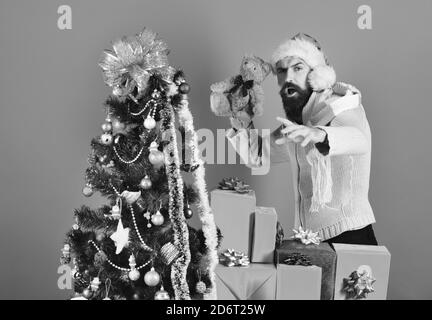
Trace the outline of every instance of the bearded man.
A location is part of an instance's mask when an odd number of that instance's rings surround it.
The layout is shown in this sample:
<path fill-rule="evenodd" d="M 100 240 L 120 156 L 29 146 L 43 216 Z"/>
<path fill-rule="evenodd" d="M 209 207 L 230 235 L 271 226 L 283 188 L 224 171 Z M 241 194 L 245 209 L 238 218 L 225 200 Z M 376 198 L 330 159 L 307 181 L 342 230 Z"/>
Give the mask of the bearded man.
<path fill-rule="evenodd" d="M 372 225 L 376 221 L 368 198 L 371 154 L 371 132 L 361 100 L 361 93 L 354 87 L 344 83 L 336 82 L 336 74 L 317 41 L 306 34 L 298 34 L 292 38 L 284 42 L 275 50 L 271 60 L 272 70 L 276 74 L 286 118 L 276 117 L 282 124 L 268 136 L 259 136 L 254 129 L 253 118 L 230 118 L 232 128 L 228 130 L 226 136 L 247 166 L 251 168 L 260 168 L 265 163 L 289 162 L 291 166 L 295 196 L 295 228 L 300 226 L 318 233 L 325 242 L 373 245 L 377 245 Z M 244 146 L 245 140 L 248 145 Z"/>

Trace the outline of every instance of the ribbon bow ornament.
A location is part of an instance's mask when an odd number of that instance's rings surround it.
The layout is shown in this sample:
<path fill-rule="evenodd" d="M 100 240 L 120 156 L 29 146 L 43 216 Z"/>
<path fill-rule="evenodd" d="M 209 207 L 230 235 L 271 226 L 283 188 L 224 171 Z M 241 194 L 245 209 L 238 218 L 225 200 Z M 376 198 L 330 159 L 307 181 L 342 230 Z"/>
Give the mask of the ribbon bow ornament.
<path fill-rule="evenodd" d="M 227 249 L 226 251 L 222 253 L 220 258 L 220 262 L 226 266 L 231 267 L 239 266 L 240 267 L 245 267 L 249 266 L 250 262 L 248 256 L 241 252 L 237 251 L 233 249 Z"/>
<path fill-rule="evenodd" d="M 373 285 L 376 281 L 371 274 L 370 267 L 364 268 L 360 267 L 357 270 L 352 272 L 349 277 L 343 280 L 344 284 L 342 289 L 346 294 L 346 299 L 362 299 L 366 298 L 368 294 L 375 291 Z"/>
<path fill-rule="evenodd" d="M 232 190 L 237 192 L 238 193 L 247 193 L 251 191 L 252 190 L 248 184 L 246 184 L 238 178 L 236 177 L 231 177 L 229 178 L 224 178 L 219 184 L 218 188 L 224 190 Z"/>
<path fill-rule="evenodd" d="M 152 74 L 158 74 L 162 80 L 170 83 L 175 72 L 174 68 L 169 66 L 167 56 L 169 52 L 167 44 L 156 36 L 157 34 L 148 29 L 144 28 L 142 32 L 134 36 L 125 36 L 113 42 L 112 46 L 114 50 L 104 50 L 99 65 L 102 69 L 105 83 L 109 86 L 113 88 L 113 94 L 119 96 L 129 96 L 135 100 L 137 99 L 132 94 L 136 87 L 139 96 L 146 88 L 148 81 Z"/>
<path fill-rule="evenodd" d="M 312 265 L 311 261 L 309 257 L 298 252 L 294 252 L 294 253 L 289 254 L 285 260 L 284 261 L 285 264 L 290 265 L 310 266 Z"/>
<path fill-rule="evenodd" d="M 300 240 L 303 244 L 308 245 L 310 244 L 319 245 L 321 238 L 319 237 L 317 232 L 312 232 L 312 230 L 308 229 L 305 230 L 300 226 L 298 231 L 294 229 L 293 232 L 294 230 L 295 235 L 291 237 L 291 238 Z"/>
<path fill-rule="evenodd" d="M 248 80 L 244 81 L 242 76 L 240 75 L 239 75 L 235 77 L 234 81 L 234 85 L 229 91 L 231 94 L 235 92 L 239 89 L 241 89 L 241 93 L 243 97 L 246 97 L 248 94 L 248 90 L 252 88 L 254 84 L 254 80 Z"/>

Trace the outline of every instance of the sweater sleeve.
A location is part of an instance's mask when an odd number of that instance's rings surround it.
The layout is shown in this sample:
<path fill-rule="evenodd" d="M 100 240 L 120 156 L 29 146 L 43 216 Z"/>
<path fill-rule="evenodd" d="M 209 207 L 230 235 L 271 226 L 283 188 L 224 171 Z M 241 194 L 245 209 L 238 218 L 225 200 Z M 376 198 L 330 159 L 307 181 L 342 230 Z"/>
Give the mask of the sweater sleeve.
<path fill-rule="evenodd" d="M 240 156 L 244 163 L 250 168 L 260 168 L 266 163 L 277 163 L 289 161 L 289 153 L 287 143 L 279 145 L 274 142 L 283 135 L 279 132 L 283 128 L 283 124 L 269 134 L 259 134 L 257 129 L 255 129 L 253 123 L 250 129 L 244 129 L 244 128 L 237 130 L 233 128 L 229 129 L 226 134 L 227 139 L 228 139 L 233 147 Z"/>
<path fill-rule="evenodd" d="M 370 137 L 368 134 L 365 123 L 367 122 L 363 109 L 360 107 L 348 110 L 342 112 L 331 121 L 330 126 L 315 126 L 327 132 L 328 143 L 329 147 L 329 156 L 338 155 L 353 155 L 366 153 L 370 148 Z"/>

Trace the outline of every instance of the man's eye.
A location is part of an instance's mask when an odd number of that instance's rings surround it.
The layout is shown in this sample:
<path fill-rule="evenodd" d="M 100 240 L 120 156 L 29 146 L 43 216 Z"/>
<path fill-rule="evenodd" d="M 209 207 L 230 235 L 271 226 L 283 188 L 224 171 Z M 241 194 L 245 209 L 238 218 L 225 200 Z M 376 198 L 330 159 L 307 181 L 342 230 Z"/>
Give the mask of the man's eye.
<path fill-rule="evenodd" d="M 295 68 L 294 66 L 294 71 L 297 72 L 302 70 L 304 68 L 297 66 Z"/>
<path fill-rule="evenodd" d="M 287 70 L 283 69 L 279 68 L 278 70 L 277 68 L 277 73 L 283 73 Z"/>

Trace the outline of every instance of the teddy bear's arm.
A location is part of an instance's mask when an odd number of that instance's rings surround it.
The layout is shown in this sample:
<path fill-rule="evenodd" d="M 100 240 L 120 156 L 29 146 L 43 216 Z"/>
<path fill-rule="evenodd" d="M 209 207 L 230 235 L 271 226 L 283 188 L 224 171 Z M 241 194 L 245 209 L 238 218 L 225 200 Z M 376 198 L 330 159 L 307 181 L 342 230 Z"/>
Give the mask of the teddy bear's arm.
<path fill-rule="evenodd" d="M 263 113 L 264 93 L 264 91 L 261 85 L 255 85 L 250 92 L 250 104 L 251 108 L 250 112 L 255 116 L 261 116 Z"/>
<path fill-rule="evenodd" d="M 234 81 L 235 77 L 232 77 L 228 78 L 223 81 L 212 84 L 210 88 L 212 92 L 221 93 L 225 93 L 229 91 L 234 85 Z"/>

